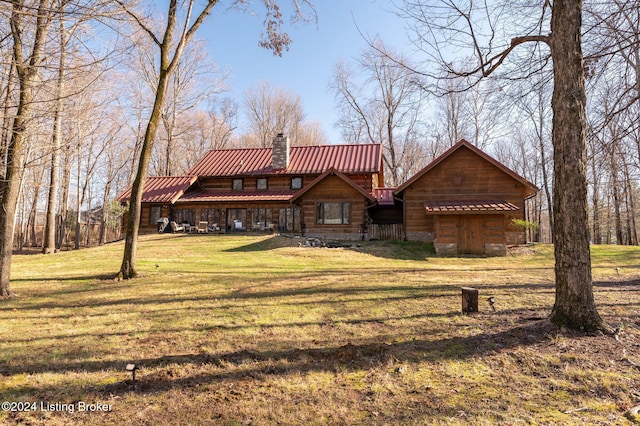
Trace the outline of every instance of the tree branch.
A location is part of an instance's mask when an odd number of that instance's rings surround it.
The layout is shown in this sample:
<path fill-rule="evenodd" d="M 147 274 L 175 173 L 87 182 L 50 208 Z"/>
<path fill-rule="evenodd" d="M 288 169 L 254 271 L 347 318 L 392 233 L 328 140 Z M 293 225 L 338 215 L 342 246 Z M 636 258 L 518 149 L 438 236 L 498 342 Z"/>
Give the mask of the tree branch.
<path fill-rule="evenodd" d="M 143 31 L 145 31 L 158 46 L 161 46 L 161 42 L 150 28 L 146 26 L 142 19 L 138 16 L 131 10 L 126 6 L 122 0 L 115 0 L 117 4 L 119 4 L 125 13 L 134 19 L 134 20 Z"/>
<path fill-rule="evenodd" d="M 549 45 L 550 36 L 534 35 L 528 36 L 516 37 L 512 39 L 509 48 L 489 59 L 474 70 L 471 74 L 474 74 L 481 71 L 484 78 L 492 74 L 504 61 L 511 52 L 519 45 L 530 42 L 543 42 Z M 485 70 L 486 66 L 490 67 L 486 70 Z"/>

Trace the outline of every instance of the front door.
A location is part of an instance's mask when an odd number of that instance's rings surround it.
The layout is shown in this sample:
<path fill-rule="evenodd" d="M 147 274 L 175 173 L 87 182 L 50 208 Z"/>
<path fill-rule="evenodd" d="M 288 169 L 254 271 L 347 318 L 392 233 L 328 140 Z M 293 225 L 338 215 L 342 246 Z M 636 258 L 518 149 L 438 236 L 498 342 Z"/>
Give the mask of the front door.
<path fill-rule="evenodd" d="M 459 254 L 483 254 L 485 251 L 484 242 L 485 244 L 485 239 L 486 217 L 474 215 L 458 215 L 457 225 L 458 237 L 457 241 L 458 251 Z"/>

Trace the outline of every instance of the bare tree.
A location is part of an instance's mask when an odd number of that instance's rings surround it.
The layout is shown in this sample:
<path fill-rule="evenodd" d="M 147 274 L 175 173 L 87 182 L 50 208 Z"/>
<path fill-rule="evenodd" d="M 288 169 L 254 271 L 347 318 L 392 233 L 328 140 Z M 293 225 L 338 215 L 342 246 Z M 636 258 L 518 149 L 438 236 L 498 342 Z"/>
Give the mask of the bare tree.
<path fill-rule="evenodd" d="M 45 225 L 43 245 L 43 254 L 55 253 L 56 244 L 57 204 L 60 181 L 60 158 L 62 142 L 62 113 L 65 89 L 67 51 L 67 33 L 65 15 L 65 2 L 59 0 L 59 33 L 60 47 L 56 91 L 56 98 L 54 110 L 54 122 L 51 158 L 49 192 L 48 197 L 46 221 Z"/>
<path fill-rule="evenodd" d="M 19 81 L 19 100 L 11 131 L 11 136 L 7 147 L 6 168 L 5 178 L 0 183 L 0 195 L 2 204 L 0 211 L 0 296 L 11 296 L 10 283 L 10 271 L 14 232 L 14 221 L 19 191 L 20 183 L 23 176 L 25 163 L 25 133 L 29 125 L 29 120 L 33 106 L 34 90 L 38 80 L 38 69 L 44 58 L 44 49 L 47 35 L 52 19 L 53 12 L 50 7 L 50 0 L 40 0 L 34 3 L 26 0 L 14 0 L 12 4 L 10 20 L 11 38 L 13 45 L 13 61 Z M 23 37 L 27 34 L 32 34 L 32 37 Z"/>
<path fill-rule="evenodd" d="M 293 145 L 298 145 L 298 131 L 306 116 L 299 96 L 283 87 L 275 87 L 268 82 L 262 81 L 247 90 L 244 97 L 244 108 L 248 123 L 248 132 L 244 137 L 244 144 L 249 146 L 264 147 L 271 147 L 274 135 L 281 133 L 289 135 Z"/>
<path fill-rule="evenodd" d="M 130 279 L 137 275 L 135 267 L 136 262 L 137 244 L 141 212 L 141 203 L 144 186 L 149 169 L 149 163 L 161 116 L 170 77 L 175 71 L 184 50 L 212 9 L 219 2 L 215 0 L 208 0 L 199 12 L 194 12 L 195 0 L 188 0 L 183 3 L 176 0 L 170 0 L 167 11 L 165 28 L 162 38 L 156 35 L 148 21 L 122 0 L 116 0 L 123 9 L 143 32 L 152 40 L 159 51 L 160 59 L 153 109 L 148 120 L 139 158 L 137 171 L 132 187 L 129 212 L 126 228 L 125 246 L 122 264 L 118 275 L 125 279 Z M 288 36 L 280 31 L 283 20 L 278 3 L 274 1 L 264 3 L 266 10 L 266 29 L 260 44 L 280 55 L 290 45 L 291 41 Z M 302 5 L 311 5 L 305 0 L 294 2 L 298 16 L 302 16 Z M 176 31 L 180 32 L 176 38 Z"/>
<path fill-rule="evenodd" d="M 640 124 L 637 119 L 637 112 L 640 108 L 640 5 L 636 2 L 627 2 L 615 0 L 606 2 L 590 2 L 585 5 L 588 21 L 587 30 L 591 36 L 586 44 L 588 51 L 586 62 L 588 89 L 598 101 L 591 103 L 588 118 L 590 126 L 589 138 L 596 139 L 590 144 L 594 146 L 593 164 L 601 158 L 607 158 L 606 167 L 600 168 L 597 175 L 594 169 L 594 185 L 602 179 L 600 175 L 605 171 L 609 170 L 608 189 L 613 205 L 613 219 L 617 244 L 632 243 L 637 232 L 635 228 L 636 217 L 633 186 L 630 184 L 633 174 L 638 172 L 639 163 L 628 161 L 632 158 L 640 158 L 640 145 L 637 136 L 640 132 Z M 597 211 L 594 204 L 594 226 Z M 626 208 L 623 212 L 623 203 Z"/>
<path fill-rule="evenodd" d="M 202 40 L 193 40 L 185 49 L 178 64 L 169 79 L 166 98 L 162 108 L 160 128 L 152 157 L 153 172 L 158 175 L 172 176 L 178 173 L 178 159 L 182 158 L 176 152 L 183 152 L 184 135 L 188 128 L 184 126 L 185 122 L 181 117 L 186 113 L 208 103 L 212 103 L 220 94 L 226 90 L 226 80 L 229 74 L 222 70 L 206 56 Z M 147 97 L 152 98 L 158 78 L 158 68 L 157 59 L 149 52 L 153 52 L 148 39 L 144 38 L 139 42 L 137 65 L 133 71 L 142 77 L 147 84 Z"/>
<path fill-rule="evenodd" d="M 158 127 L 160 123 L 163 104 L 170 76 L 175 70 L 186 45 L 195 33 L 217 1 L 213 0 L 208 1 L 192 23 L 191 16 L 195 1 L 188 2 L 185 14 L 184 23 L 176 45 L 174 38 L 178 23 L 180 9 L 177 0 L 171 0 L 168 7 L 166 26 L 162 38 L 157 37 L 143 18 L 121 1 L 117 0 L 123 8 L 137 24 L 153 41 L 160 51 L 160 62 L 154 104 L 146 129 L 144 139 L 142 143 L 136 176 L 132 187 L 129 214 L 127 223 L 125 249 L 119 275 L 126 279 L 132 278 L 137 275 L 135 267 L 137 248 L 137 241 L 141 211 L 141 203 L 144 186 L 148 172 L 150 159 Z"/>
<path fill-rule="evenodd" d="M 404 0 L 405 14 L 414 25 L 420 46 L 442 65 L 448 67 L 449 75 L 489 77 L 497 73 L 498 68 L 505 71 L 510 78 L 526 78 L 544 67 L 549 59 L 553 62 L 552 137 L 554 152 L 554 191 L 553 195 L 556 290 L 556 298 L 550 319 L 556 324 L 583 330 L 608 329 L 598 313 L 593 296 L 587 210 L 585 80 L 583 62 L 581 25 L 583 13 L 582 2 L 564 0 L 546 1 L 539 4 L 522 3 L 517 5 L 496 3 L 490 8 L 484 4 L 446 0 L 435 2 L 416 0 Z M 445 46 L 467 47 L 466 52 L 476 60 L 476 66 L 466 70 L 455 69 L 447 55 Z M 546 45 L 550 53 L 539 61 L 526 46 L 531 43 Z M 519 60 L 528 59 L 528 67 L 515 68 Z M 508 25 L 518 21 L 518 26 Z M 510 63 L 507 58 L 516 60 Z"/>
<path fill-rule="evenodd" d="M 177 159 L 176 169 L 180 173 L 186 173 L 207 151 L 215 149 L 222 149 L 232 146 L 234 133 L 237 128 L 238 104 L 231 99 L 227 98 L 218 102 L 214 101 L 206 111 L 200 109 L 189 111 L 183 114 L 178 126 L 183 129 L 183 137 L 181 141 L 182 154 Z"/>
<path fill-rule="evenodd" d="M 408 59 L 386 48 L 382 42 L 376 40 L 373 45 L 362 52 L 357 61 L 357 71 L 342 62 L 336 66 L 332 84 L 342 116 L 339 123 L 346 141 L 354 143 L 382 143 L 384 152 L 383 157 L 386 166 L 390 173 L 391 185 L 398 185 L 420 168 L 421 162 L 412 165 L 409 160 L 420 158 L 424 159 L 426 155 L 421 155 L 421 145 L 420 140 L 423 133 L 423 124 L 420 120 L 424 96 L 415 80 L 415 75 L 399 64 L 409 64 Z M 360 81 L 358 76 L 365 76 Z"/>
<path fill-rule="evenodd" d="M 301 146 L 324 145 L 328 143 L 328 138 L 320 122 L 314 121 L 304 121 L 299 127 L 296 136 L 296 145 Z"/>

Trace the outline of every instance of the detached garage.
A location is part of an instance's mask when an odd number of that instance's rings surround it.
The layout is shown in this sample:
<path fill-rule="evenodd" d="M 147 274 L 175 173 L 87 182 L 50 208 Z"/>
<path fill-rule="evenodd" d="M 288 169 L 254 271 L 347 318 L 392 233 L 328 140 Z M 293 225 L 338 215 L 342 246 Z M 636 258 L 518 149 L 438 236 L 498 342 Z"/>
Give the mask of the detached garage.
<path fill-rule="evenodd" d="M 525 219 L 525 200 L 539 191 L 536 186 L 465 140 L 461 140 L 451 148 L 397 189 L 394 194 L 403 201 L 404 231 L 406 240 L 432 242 L 438 254 L 476 254 L 505 255 L 507 244 L 524 243 L 524 232 L 513 225 L 512 218 Z"/>

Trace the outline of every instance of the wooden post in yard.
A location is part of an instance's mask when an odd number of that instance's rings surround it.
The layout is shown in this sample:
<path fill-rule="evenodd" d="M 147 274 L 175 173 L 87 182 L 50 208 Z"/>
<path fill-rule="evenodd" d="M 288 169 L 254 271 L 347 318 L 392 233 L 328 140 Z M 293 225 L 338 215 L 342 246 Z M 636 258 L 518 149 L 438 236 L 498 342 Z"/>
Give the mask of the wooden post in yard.
<path fill-rule="evenodd" d="M 462 295 L 462 313 L 473 313 L 478 312 L 478 300 L 479 292 L 477 289 L 468 287 L 461 287 Z"/>

